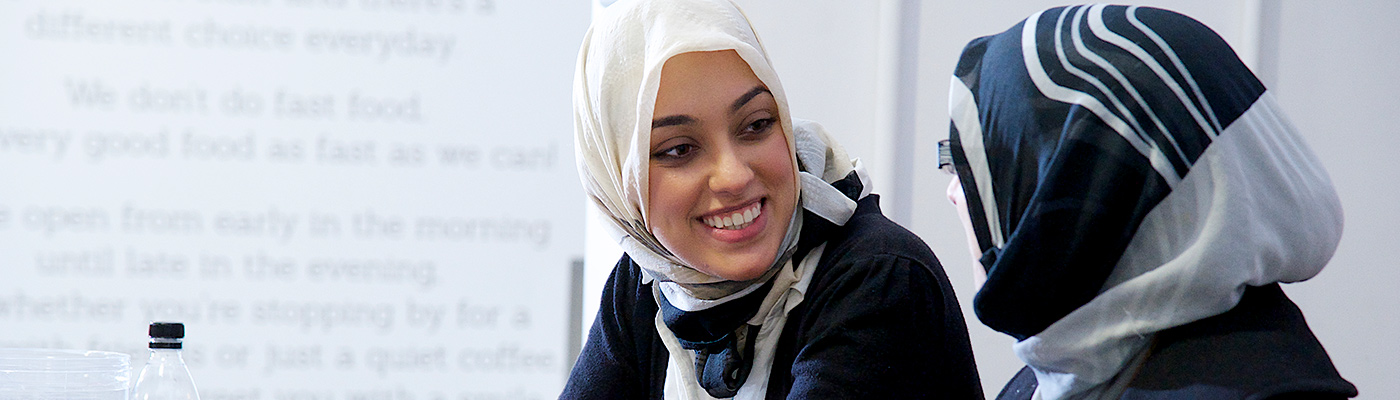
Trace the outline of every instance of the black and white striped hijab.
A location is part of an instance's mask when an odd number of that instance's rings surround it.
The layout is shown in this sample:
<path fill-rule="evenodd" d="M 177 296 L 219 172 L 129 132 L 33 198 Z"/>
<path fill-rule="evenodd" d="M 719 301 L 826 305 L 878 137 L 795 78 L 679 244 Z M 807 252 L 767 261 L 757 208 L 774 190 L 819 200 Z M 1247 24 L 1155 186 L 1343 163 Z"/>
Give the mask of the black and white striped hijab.
<path fill-rule="evenodd" d="M 973 302 L 977 315 L 986 325 L 1017 338 L 1016 353 L 1037 373 L 1039 399 L 1114 397 L 1126 375 L 1142 360 L 1153 333 L 1228 311 L 1238 302 L 1245 286 L 1305 280 L 1317 274 L 1332 256 L 1342 231 L 1342 211 L 1329 177 L 1268 92 L 1218 35 L 1194 19 L 1168 11 L 1143 7 L 1093 5 L 1055 8 L 1038 13 L 1003 33 L 974 40 L 964 50 L 952 80 L 950 102 L 952 157 L 963 187 L 988 278 Z"/>

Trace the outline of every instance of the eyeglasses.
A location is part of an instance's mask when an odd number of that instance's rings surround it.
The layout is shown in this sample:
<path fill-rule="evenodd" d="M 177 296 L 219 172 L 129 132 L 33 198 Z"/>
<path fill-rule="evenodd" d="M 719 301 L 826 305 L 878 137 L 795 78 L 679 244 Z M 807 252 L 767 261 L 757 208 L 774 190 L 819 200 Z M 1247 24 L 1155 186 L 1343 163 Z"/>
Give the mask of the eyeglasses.
<path fill-rule="evenodd" d="M 949 174 L 956 174 L 954 167 L 950 141 L 947 139 L 937 141 L 938 145 L 938 168 Z"/>

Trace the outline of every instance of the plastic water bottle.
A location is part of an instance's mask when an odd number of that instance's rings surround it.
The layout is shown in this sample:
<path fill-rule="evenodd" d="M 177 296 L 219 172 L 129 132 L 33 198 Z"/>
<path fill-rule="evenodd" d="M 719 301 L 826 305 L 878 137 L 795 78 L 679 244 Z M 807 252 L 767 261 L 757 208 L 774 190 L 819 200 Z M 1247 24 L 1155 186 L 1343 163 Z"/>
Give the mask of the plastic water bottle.
<path fill-rule="evenodd" d="M 183 323 L 153 322 L 149 326 L 150 344 L 150 358 L 140 374 L 132 394 L 132 400 L 198 400 L 199 396 L 186 364 L 181 355 L 184 327 Z"/>

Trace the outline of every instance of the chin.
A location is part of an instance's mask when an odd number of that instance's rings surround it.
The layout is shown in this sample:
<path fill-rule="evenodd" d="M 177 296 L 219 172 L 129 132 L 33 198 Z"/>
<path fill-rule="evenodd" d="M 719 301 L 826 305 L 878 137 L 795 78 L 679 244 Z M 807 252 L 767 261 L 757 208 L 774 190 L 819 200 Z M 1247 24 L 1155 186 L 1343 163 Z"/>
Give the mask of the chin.
<path fill-rule="evenodd" d="M 741 260 L 735 264 L 734 260 L 738 257 L 720 257 L 722 260 L 729 261 L 728 266 L 716 268 L 712 267 L 702 272 L 723 279 L 733 281 L 745 281 L 755 279 L 763 275 L 771 265 L 773 259 L 772 255 L 762 259 L 749 259 Z M 717 264 L 709 264 L 712 266 Z"/>

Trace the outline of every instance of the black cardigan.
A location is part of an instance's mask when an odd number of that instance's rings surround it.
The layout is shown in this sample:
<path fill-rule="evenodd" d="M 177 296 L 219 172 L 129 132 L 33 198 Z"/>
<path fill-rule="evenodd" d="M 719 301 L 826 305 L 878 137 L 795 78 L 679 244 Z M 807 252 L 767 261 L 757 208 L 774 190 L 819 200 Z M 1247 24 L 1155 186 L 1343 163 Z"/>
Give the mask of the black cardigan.
<path fill-rule="evenodd" d="M 855 215 L 843 226 L 814 226 L 823 223 L 808 213 L 804 218 L 804 232 L 821 231 L 828 244 L 818 263 L 803 302 L 792 310 L 777 343 L 767 399 L 899 399 L 922 398 L 983 399 L 962 312 L 939 262 L 921 239 L 881 215 L 876 195 L 860 200 Z M 600 310 L 560 399 L 661 399 L 669 354 L 653 326 L 657 308 L 650 284 L 642 284 L 641 269 L 624 254 L 605 286 Z"/>
<path fill-rule="evenodd" d="M 1300 310 L 1284 294 L 1277 283 L 1264 286 L 1247 288 L 1239 304 L 1228 312 L 1157 333 L 1144 363 L 1138 370 L 1121 399 L 1126 400 L 1191 399 L 1227 400 L 1297 399 L 1342 399 L 1358 395 L 1356 388 L 1340 376 L 1323 348 L 1307 326 Z M 1025 367 L 1007 384 L 996 399 L 1002 400 L 1030 399 L 1037 385 L 1035 375 Z"/>

